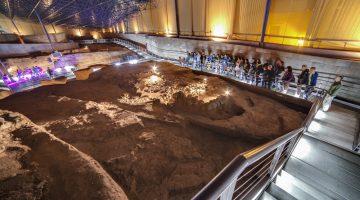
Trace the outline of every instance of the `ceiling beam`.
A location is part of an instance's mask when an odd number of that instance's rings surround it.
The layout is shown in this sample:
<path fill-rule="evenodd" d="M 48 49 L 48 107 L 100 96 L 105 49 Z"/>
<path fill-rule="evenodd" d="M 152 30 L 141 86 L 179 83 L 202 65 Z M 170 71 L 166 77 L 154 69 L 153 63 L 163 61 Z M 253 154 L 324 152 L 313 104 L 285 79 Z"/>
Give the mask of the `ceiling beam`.
<path fill-rule="evenodd" d="M 31 16 L 38 6 L 42 0 L 39 0 L 33 8 L 29 15 L 26 17 L 29 18 Z"/>
<path fill-rule="evenodd" d="M 6 0 L 8 11 L 9 18 L 13 19 L 12 18 L 11 13 L 11 9 L 9 1 L 10 0 Z"/>
<path fill-rule="evenodd" d="M 56 14 L 63 9 L 67 7 L 76 1 L 77 0 L 74 0 L 66 4 L 62 7 L 58 9 L 52 13 L 48 16 L 47 16 L 44 18 L 42 19 L 45 20 L 50 17 L 51 17 Z"/>
<path fill-rule="evenodd" d="M 111 1 L 113 0 L 108 0 L 103 2 L 102 2 L 98 4 L 96 4 L 96 5 L 81 11 L 79 11 L 75 13 L 71 14 L 68 16 L 64 18 L 54 21 L 50 22 L 53 23 L 57 23 L 64 20 L 68 19 L 72 17 L 74 17 L 74 15 L 79 14 L 85 11 L 90 10 L 96 7 L 110 2 Z"/>

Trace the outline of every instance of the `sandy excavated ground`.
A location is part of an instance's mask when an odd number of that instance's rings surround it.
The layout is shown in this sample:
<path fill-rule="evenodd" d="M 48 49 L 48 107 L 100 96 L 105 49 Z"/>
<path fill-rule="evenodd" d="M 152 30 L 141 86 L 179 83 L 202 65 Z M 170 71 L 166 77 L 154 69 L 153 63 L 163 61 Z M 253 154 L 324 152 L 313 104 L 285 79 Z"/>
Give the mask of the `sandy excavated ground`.
<path fill-rule="evenodd" d="M 194 74 L 191 70 L 173 66 L 167 63 L 157 63 L 158 69 L 152 69 L 153 63 L 143 63 L 135 65 L 125 65 L 118 67 L 107 67 L 90 75 L 89 80 L 69 82 L 65 85 L 44 86 L 30 92 L 18 93 L 0 101 L 0 109 L 22 113 L 36 124 L 95 159 L 126 193 L 129 199 L 189 199 L 219 172 L 234 156 L 298 127 L 305 118 L 304 114 L 290 109 L 276 101 L 238 88 L 219 78 Z M 51 176 L 45 183 L 54 187 L 47 187 L 46 193 L 42 197 L 46 200 L 59 190 L 64 194 L 70 190 L 62 190 L 64 183 Z M 22 182 L 16 178 L 22 173 L 14 172 L 14 176 L 0 177 L 0 190 L 0 194 L 9 194 L 13 187 L 5 187 L 12 180 L 14 187 Z M 61 165 L 73 166 L 73 171 L 62 175 L 64 179 L 69 178 L 77 180 L 76 174 L 82 170 L 69 159 L 64 158 Z M 50 168 L 44 161 L 52 158 L 41 155 L 36 156 L 44 162 L 29 159 L 35 163 L 39 170 L 28 170 L 32 173 L 46 171 Z M 41 152 L 57 154 L 52 145 L 41 145 Z M 39 150 L 33 150 L 38 145 L 29 145 L 27 152 L 36 155 Z M 23 163 L 18 164 L 19 169 L 28 169 Z M 56 174 L 57 166 L 52 166 L 51 170 Z M 19 143 L 26 143 L 26 139 L 20 138 Z M 23 160 L 24 155 L 19 155 L 17 160 Z M 29 175 L 32 181 L 38 175 Z M 38 191 L 29 191 L 34 196 Z M 226 96 L 225 91 L 229 91 L 230 95 Z M 43 142 L 38 140 L 39 146 Z"/>

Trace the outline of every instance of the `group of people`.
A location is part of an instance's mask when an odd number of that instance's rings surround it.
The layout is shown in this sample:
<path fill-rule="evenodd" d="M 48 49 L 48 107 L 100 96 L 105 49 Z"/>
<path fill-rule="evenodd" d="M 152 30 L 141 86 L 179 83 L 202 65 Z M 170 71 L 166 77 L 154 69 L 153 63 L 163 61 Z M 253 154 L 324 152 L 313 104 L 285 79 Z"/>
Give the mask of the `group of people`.
<path fill-rule="evenodd" d="M 206 54 L 202 52 L 187 52 L 187 56 L 184 58 L 179 58 L 180 64 L 196 68 L 210 71 L 227 76 L 234 76 L 239 79 L 258 86 L 264 87 L 281 92 L 286 93 L 291 83 L 296 83 L 297 87 L 295 95 L 303 98 L 308 99 L 314 91 L 317 83 L 318 73 L 313 66 L 309 68 L 305 65 L 302 66 L 301 72 L 297 77 L 297 81 L 291 66 L 286 67 L 283 61 L 279 59 L 272 61 L 270 60 L 262 63 L 260 59 L 254 58 L 249 59 L 225 54 Z M 324 103 L 331 103 L 332 99 L 336 96 L 341 86 L 342 77 L 338 76 L 335 80 L 335 82 L 327 92 Z"/>

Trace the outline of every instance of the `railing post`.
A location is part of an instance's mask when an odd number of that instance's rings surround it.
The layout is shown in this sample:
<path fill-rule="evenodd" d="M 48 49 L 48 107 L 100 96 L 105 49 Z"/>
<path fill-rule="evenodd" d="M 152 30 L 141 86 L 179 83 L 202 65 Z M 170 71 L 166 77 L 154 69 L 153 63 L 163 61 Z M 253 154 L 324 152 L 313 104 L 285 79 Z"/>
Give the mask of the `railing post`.
<path fill-rule="evenodd" d="M 286 143 L 283 144 L 277 148 L 274 156 L 269 168 L 269 174 L 271 178 L 274 174 L 275 169 L 278 162 L 280 158 L 281 154 L 283 151 L 284 147 Z"/>
<path fill-rule="evenodd" d="M 226 188 L 220 196 L 220 200 L 232 200 L 233 195 L 235 188 L 237 180 L 238 179 L 234 179 L 230 185 Z"/>
<path fill-rule="evenodd" d="M 297 141 L 297 139 L 301 136 L 294 136 L 296 137 L 292 138 L 288 146 L 288 148 L 286 154 L 286 155 L 290 155 L 291 154 L 294 147 Z"/>

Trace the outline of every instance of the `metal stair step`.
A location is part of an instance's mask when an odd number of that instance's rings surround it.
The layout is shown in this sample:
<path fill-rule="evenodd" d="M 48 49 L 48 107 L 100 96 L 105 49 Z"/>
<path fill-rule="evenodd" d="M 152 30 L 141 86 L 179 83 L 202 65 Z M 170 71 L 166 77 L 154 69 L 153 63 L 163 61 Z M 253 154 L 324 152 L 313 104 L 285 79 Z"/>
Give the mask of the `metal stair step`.
<path fill-rule="evenodd" d="M 273 182 L 272 182 L 269 187 L 268 187 L 266 191 L 272 196 L 279 200 L 296 200 L 296 198 L 291 195 L 278 186 Z"/>
<path fill-rule="evenodd" d="M 324 151 L 336 156 L 341 159 L 345 160 L 358 166 L 359 168 L 360 166 L 360 154 L 353 152 L 348 151 L 335 146 L 322 141 L 316 139 L 312 137 L 307 135 L 303 135 L 301 140 L 305 140 L 308 142 L 311 147 L 315 147 L 315 149 Z"/>
<path fill-rule="evenodd" d="M 260 198 L 257 200 L 278 200 L 266 191 L 264 191 Z"/>
<path fill-rule="evenodd" d="M 287 180 L 286 178 L 279 175 L 276 177 L 275 184 L 288 193 L 292 196 L 299 200 L 316 200 L 316 198 L 315 198 L 306 192 L 294 185 L 292 181 Z"/>
<path fill-rule="evenodd" d="M 325 194 L 312 187 L 301 180 L 295 177 L 283 170 L 282 170 L 280 176 L 286 180 L 288 182 L 300 189 L 309 194 L 316 199 L 321 200 L 333 200 Z"/>
<path fill-rule="evenodd" d="M 337 199 L 357 200 L 360 199 L 360 192 L 354 188 L 348 185 L 343 183 L 335 178 L 324 172 L 302 161 L 297 158 L 292 156 L 289 160 L 285 167 L 285 171 L 325 194 L 332 198 Z"/>
<path fill-rule="evenodd" d="M 299 141 L 298 145 L 292 154 L 292 156 L 297 158 L 317 169 L 320 170 L 334 178 L 360 191 L 360 166 L 339 157 L 328 151 L 324 151 L 316 146 L 311 144 L 308 139 L 303 139 L 303 138 Z M 306 152 L 306 148 L 310 148 L 310 151 Z"/>

